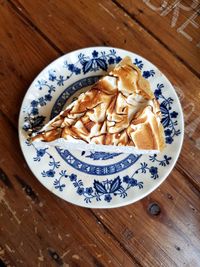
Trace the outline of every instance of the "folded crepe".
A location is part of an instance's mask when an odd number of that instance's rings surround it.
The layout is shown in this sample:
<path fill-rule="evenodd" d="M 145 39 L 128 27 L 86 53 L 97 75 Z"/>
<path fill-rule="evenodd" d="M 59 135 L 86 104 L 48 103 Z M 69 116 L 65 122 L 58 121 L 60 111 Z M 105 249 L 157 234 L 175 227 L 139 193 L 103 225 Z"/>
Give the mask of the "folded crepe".
<path fill-rule="evenodd" d="M 56 117 L 44 126 L 43 130 L 31 136 L 32 141 L 36 141 L 51 142 L 60 139 L 64 140 L 65 144 L 69 143 L 77 145 L 73 147 L 82 148 L 79 144 L 85 144 L 84 149 L 91 149 L 92 148 L 104 151 L 107 146 L 112 148 L 120 147 L 124 152 L 123 147 L 130 147 L 134 150 L 161 151 L 165 145 L 163 127 L 161 123 L 161 114 L 159 104 L 150 88 L 149 82 L 142 77 L 140 69 L 134 65 L 129 57 L 125 57 L 110 73 L 102 78 L 91 87 L 87 92 L 80 95 L 77 100 L 72 103 Z M 129 152 L 133 150 L 128 149 Z"/>

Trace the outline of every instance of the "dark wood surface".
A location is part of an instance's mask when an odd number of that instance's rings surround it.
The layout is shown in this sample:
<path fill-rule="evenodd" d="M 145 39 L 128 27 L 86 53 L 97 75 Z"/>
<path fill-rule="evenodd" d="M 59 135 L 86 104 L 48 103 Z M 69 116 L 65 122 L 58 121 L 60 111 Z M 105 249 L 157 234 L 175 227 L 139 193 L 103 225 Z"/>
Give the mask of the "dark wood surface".
<path fill-rule="evenodd" d="M 116 0 L 112 1 L 50 0 L 39 1 L 13 0 L 0 0 L 0 167 L 0 266 L 44 267 L 49 266 L 147 266 L 187 266 L 196 267 L 200 266 L 200 119 L 200 84 L 199 80 L 200 60 L 200 20 L 198 14 L 200 4 L 198 0 L 177 1 L 167 0 Z M 43 187 L 30 171 L 22 155 L 19 145 L 17 127 L 20 105 L 28 87 L 37 74 L 47 65 L 59 56 L 75 49 L 97 45 L 105 45 L 119 47 L 135 52 L 147 58 L 160 68 L 174 85 L 180 98 L 185 116 L 185 137 L 182 151 L 174 170 L 160 187 L 146 198 L 134 204 L 121 208 L 106 210 L 85 209 L 70 204 L 58 198 Z M 153 204 L 158 209 L 158 213 L 152 214 Z M 165 1 L 167 6 L 160 6 Z"/>

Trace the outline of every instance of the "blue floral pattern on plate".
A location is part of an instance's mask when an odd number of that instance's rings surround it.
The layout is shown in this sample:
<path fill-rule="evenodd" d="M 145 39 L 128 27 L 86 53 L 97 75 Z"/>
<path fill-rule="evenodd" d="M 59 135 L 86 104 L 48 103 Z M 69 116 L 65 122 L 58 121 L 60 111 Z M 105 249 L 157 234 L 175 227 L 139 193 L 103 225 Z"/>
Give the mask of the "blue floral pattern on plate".
<path fill-rule="evenodd" d="M 177 102 L 177 97 L 171 88 L 169 91 L 169 82 L 165 79 L 157 74 L 157 69 L 144 59 L 129 52 L 125 53 L 123 50 L 110 48 L 91 48 L 73 52 L 73 61 L 71 60 L 70 55 L 66 55 L 57 62 L 53 63 L 36 78 L 30 90 L 33 97 L 23 103 L 20 116 L 22 125 L 24 131 L 29 132 L 31 128 L 36 131 L 40 129 L 49 118 L 53 118 L 63 109 L 66 102 L 73 101 L 76 97 L 77 92 L 83 88 L 91 85 L 97 81 L 108 69 L 110 65 L 117 64 L 125 54 L 130 54 L 134 63 L 141 70 L 144 77 L 149 80 L 156 97 L 160 103 L 162 118 L 162 123 L 164 127 L 167 149 L 163 153 L 151 155 L 140 155 L 86 151 L 71 151 L 59 148 L 35 147 L 34 144 L 29 144 L 24 137 L 24 133 L 20 132 L 20 138 L 23 151 L 27 160 L 31 166 L 33 171 L 36 175 L 49 189 L 53 187 L 54 193 L 65 199 L 82 206 L 93 207 L 111 207 L 124 205 L 142 197 L 151 187 L 151 191 L 163 180 L 177 159 L 178 152 L 172 152 L 170 148 L 176 147 L 180 150 L 183 133 L 181 121 L 182 115 L 181 109 Z"/>
<path fill-rule="evenodd" d="M 131 176 L 126 175 L 122 177 L 118 176 L 113 179 L 108 179 L 101 181 L 95 179 L 92 187 L 85 187 L 83 181 L 78 178 L 76 174 L 72 173 L 69 176 L 66 170 L 61 170 L 59 173 L 59 177 L 54 179 L 55 174 L 55 170 L 60 167 L 60 162 L 56 162 L 53 156 L 48 152 L 48 148 L 37 149 L 34 145 L 27 142 L 27 146 L 33 146 L 36 153 L 36 157 L 34 157 L 34 161 L 40 161 L 46 154 L 49 159 L 49 169 L 45 171 L 44 169 L 41 174 L 44 177 L 54 178 L 53 186 L 58 190 L 62 192 L 66 185 L 62 179 L 67 179 L 71 181 L 76 189 L 77 194 L 84 196 L 84 201 L 87 203 L 91 203 L 94 198 L 97 201 L 101 201 L 102 199 L 105 201 L 110 202 L 113 196 L 118 196 L 124 198 L 127 196 L 127 191 L 132 187 L 137 187 L 142 190 L 143 186 L 143 181 L 138 181 L 135 177 L 142 173 L 149 173 L 151 179 L 155 179 L 159 178 L 158 167 L 154 166 L 148 166 L 146 162 L 140 163 L 140 167 L 135 170 Z M 149 160 L 153 162 L 159 162 L 159 165 L 164 167 L 170 164 L 170 161 L 172 158 L 165 155 L 161 160 L 157 158 L 157 154 L 152 155 L 154 156 L 149 156 Z"/>

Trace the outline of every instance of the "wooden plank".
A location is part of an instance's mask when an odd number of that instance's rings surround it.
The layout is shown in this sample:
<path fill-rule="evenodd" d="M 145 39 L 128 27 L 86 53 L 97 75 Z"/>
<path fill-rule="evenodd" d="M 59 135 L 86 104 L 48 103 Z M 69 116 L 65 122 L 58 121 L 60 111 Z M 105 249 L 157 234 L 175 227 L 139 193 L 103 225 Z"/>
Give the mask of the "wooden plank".
<path fill-rule="evenodd" d="M 45 266 L 45 265 L 56 266 L 61 264 L 60 258 L 64 263 L 73 266 L 85 264 L 87 266 L 121 266 L 134 266 L 138 264 L 144 266 L 180 266 L 179 261 L 183 265 L 198 266 L 199 249 L 198 234 L 199 208 L 198 209 L 199 197 L 198 192 L 180 173 L 175 170 L 166 182 L 154 193 L 144 200 L 125 208 L 106 211 L 93 211 L 98 220 L 97 222 L 88 210 L 76 207 L 64 202 L 51 194 L 39 184 L 35 178 L 31 175 L 19 153 L 15 129 L 11 127 L 6 118 L 1 118 L 2 135 L 0 149 L 5 151 L 1 167 L 4 172 L 9 178 L 10 182 L 5 183 L 5 179 L 0 180 L 1 186 L 4 190 L 0 214 L 3 219 L 0 223 L 2 240 L 6 241 L 9 248 L 0 243 L 4 251 L 9 254 L 11 264 L 17 259 L 20 266 L 33 266 L 30 262 L 30 254 L 34 265 Z M 146 53 L 144 47 L 148 44 L 147 40 L 140 48 L 139 26 L 128 19 L 128 25 L 122 27 L 124 14 L 120 9 L 113 11 L 115 19 L 100 6 L 97 11 L 104 10 L 104 14 L 93 14 L 91 9 L 86 8 L 85 15 L 89 14 L 97 19 L 98 26 L 93 27 L 100 37 L 93 36 L 93 42 L 100 44 L 105 40 L 113 44 L 119 39 L 119 43 L 122 47 L 124 39 L 120 40 L 119 36 L 123 37 L 128 36 L 127 49 L 137 49 L 138 53 Z M 175 82 L 177 73 L 184 71 L 192 81 L 185 85 L 178 74 L 178 84 L 183 84 L 185 97 L 197 102 L 198 90 L 196 89 L 197 79 L 169 53 L 161 47 L 159 51 L 163 52 L 162 57 L 169 56 L 175 64 L 174 69 L 170 71 L 170 62 L 165 66 L 166 70 Z M 196 151 L 193 164 L 189 155 L 182 154 L 185 161 L 180 160 L 180 171 L 183 169 L 182 162 L 188 170 L 188 174 L 198 182 L 198 151 Z M 47 43 L 28 27 L 24 27 L 15 14 L 7 17 L 6 24 L 13 18 L 18 27 L 23 27 L 23 36 L 27 43 L 32 42 L 31 34 L 36 35 L 41 43 Z M 146 211 L 147 206 L 153 202 L 158 202 L 162 212 L 157 216 L 149 216 Z M 24 83 L 19 78 L 14 76 L 11 81 L 17 84 L 16 91 L 12 90 L 13 104 L 19 96 L 20 88 Z M 6 104 L 2 109 L 4 113 L 14 121 L 14 114 L 8 102 L 4 96 L 1 100 Z M 86 35 L 82 36 L 83 40 L 77 40 L 70 36 L 75 47 L 85 43 L 89 45 L 92 39 Z M 195 148 L 188 133 L 185 145 L 187 149 L 182 152 L 189 152 Z M 146 36 L 153 49 L 160 46 L 147 33 L 143 32 L 142 37 Z M 120 27 L 121 34 L 114 36 L 111 30 L 110 23 Z M 66 18 L 66 12 L 61 3 L 61 10 L 55 9 L 56 14 L 61 14 L 61 20 Z M 108 27 L 109 34 L 102 30 L 98 30 L 100 19 L 106 17 L 100 26 Z M 53 41 L 56 47 L 61 38 L 56 31 Z M 162 62 L 157 55 L 151 59 L 162 66 Z M 103 2 L 104 6 L 111 12 L 113 6 L 109 3 Z M 133 34 L 139 38 L 138 42 L 132 46 Z M 191 92 L 186 92 L 189 84 L 196 95 L 192 96 Z M 32 51 L 37 51 L 38 44 L 34 43 L 32 47 Z M 41 53 L 49 53 L 47 44 Z M 83 24 L 86 20 L 83 14 L 79 19 Z M 7 46 L 12 46 L 5 36 L 4 40 Z M 25 244 L 20 248 L 19 240 L 25 240 Z M 59 26 L 54 18 L 55 26 L 54 30 L 58 30 Z M 67 20 L 72 22 L 74 18 L 69 14 Z M 198 109 L 191 115 L 196 118 L 198 114 Z M 69 1 L 69 6 L 72 15 L 73 5 Z M 73 7 L 76 11 L 76 16 L 80 15 L 77 7 Z M 28 9 L 29 17 L 33 16 L 32 11 Z M 43 19 L 42 13 L 40 13 L 40 24 Z M 67 39 L 66 30 L 62 37 Z M 136 262 L 126 254 L 136 258 Z M 38 27 L 44 31 L 44 26 Z M 32 66 L 28 69 L 32 73 Z M 85 3 L 80 4 L 85 8 Z M 51 39 L 51 34 L 46 37 Z M 29 186 L 24 186 L 23 181 Z M 19 52 L 22 58 L 23 52 Z M 177 72 L 176 67 L 181 68 Z M 67 253 L 69 248 L 73 249 Z M 8 70 L 7 74 L 12 73 Z M 28 191 L 29 196 L 25 195 Z"/>
<path fill-rule="evenodd" d="M 18 152 L 19 148 L 16 132 L 2 115 L 0 121 L 2 128 L 6 130 L 6 136 L 1 131 L 0 140 L 0 149 L 5 151 L 1 160 L 0 168 L 6 170 L 4 179 L 0 181 L 1 190 L 0 194 L 1 204 L 0 208 L 1 224 L 1 240 L 5 240 L 3 245 L 0 241 L 2 249 L 8 256 L 4 255 L 6 260 L 12 262 L 14 258 L 22 266 L 34 266 L 28 264 L 30 256 L 33 264 L 54 264 L 55 258 L 57 263 L 62 262 L 68 264 L 83 263 L 93 267 L 98 261 L 106 266 L 111 261 L 112 266 L 137 266 L 136 262 L 143 266 L 160 266 L 161 262 L 165 266 L 183 266 L 191 263 L 198 267 L 198 259 L 200 255 L 198 222 L 200 218 L 200 210 L 199 205 L 200 195 L 190 183 L 179 172 L 174 171 L 163 185 L 148 197 L 137 203 L 120 209 L 106 210 L 92 210 L 98 219 L 94 219 L 89 210 L 70 205 L 49 193 L 31 174 L 22 157 Z M 150 203 L 157 203 L 161 209 L 160 214 L 153 216 L 148 211 Z M 121 243 L 132 257 L 136 257 L 136 261 L 132 260 L 120 248 Z M 109 233 L 113 234 L 119 241 L 115 243 Z M 57 219 L 59 215 L 59 225 Z"/>
<path fill-rule="evenodd" d="M 194 109 L 191 115 L 187 116 L 186 125 L 186 130 L 185 145 L 181 155 L 182 161 L 179 161 L 183 169 L 194 183 L 199 186 L 200 182 L 199 175 L 198 159 L 200 155 L 198 147 L 200 128 L 199 114 L 200 110 L 199 103 L 200 99 L 199 90 L 199 79 L 189 70 L 183 64 L 158 42 L 147 32 L 142 28 L 125 13 L 114 4 L 107 1 L 102 1 L 99 3 L 95 1 L 83 2 L 79 0 L 70 1 L 66 8 L 66 3 L 59 0 L 50 2 L 47 6 L 45 2 L 33 1 L 14 0 L 17 10 L 25 16 L 28 14 L 28 19 L 42 31 L 45 36 L 53 42 L 57 48 L 64 52 L 85 46 L 95 45 L 99 45 L 105 42 L 110 45 L 121 47 L 135 52 L 147 58 L 154 63 L 166 74 L 177 89 L 183 95 L 182 99 L 183 107 L 186 111 L 185 115 L 188 115 L 187 109 L 188 105 L 193 105 Z M 187 162 L 191 162 L 193 168 L 187 168 Z M 193 154 L 185 152 L 189 151 L 194 151 Z M 59 14 L 57 17 L 52 14 Z M 93 11 L 98 9 L 98 13 Z M 183 75 L 188 79 L 183 79 Z M 115 34 L 112 33 L 115 28 Z M 75 27 L 70 26 L 75 24 Z"/>
<path fill-rule="evenodd" d="M 0 248 L 0 257 L 3 261 L 13 265 L 25 267 L 34 266 L 131 266 L 137 266 L 136 261 L 128 255 L 125 251 L 102 226 L 100 222 L 96 219 L 89 209 L 85 209 L 78 207 L 72 205 L 59 199 L 43 187 L 31 173 L 26 164 L 19 150 L 18 138 L 16 132 L 3 115 L 0 118 L 1 127 L 6 130 L 6 136 L 4 131 L 0 131 L 0 151 L 4 151 L 0 163 L 0 226 Z"/>
<path fill-rule="evenodd" d="M 58 53 L 32 28 L 19 16 L 15 12 L 5 0 L 0 5 L 0 25 L 4 25 L 0 29 L 0 40 L 5 40 L 0 43 L 0 88 L 1 86 L 0 95 L 0 109 L 6 113 L 15 125 L 17 125 L 18 117 L 18 113 L 23 98 L 27 89 L 32 81 L 35 77 L 47 63 L 58 57 Z"/>
<path fill-rule="evenodd" d="M 136 20 L 161 42 L 176 56 L 182 60 L 190 69 L 199 75 L 200 73 L 200 18 L 198 13 L 200 9 L 200 6 L 196 0 L 190 1 L 177 1 L 173 0 L 165 1 L 167 3 L 166 6 L 161 6 L 164 1 L 156 0 L 146 0 L 140 1 L 128 0 L 115 0 L 127 13 Z"/>
<path fill-rule="evenodd" d="M 0 30 L 2 35 L 1 36 L 7 46 L 9 52 L 5 55 L 1 53 L 4 57 L 4 67 L 6 80 L 2 81 L 1 99 L 2 109 L 9 118 L 7 118 L 1 113 L 0 118 L 2 131 L 0 131 L 0 151 L 5 151 L 1 156 L 0 165 L 1 169 L 0 176 L 0 198 L 1 202 L 0 211 L 0 245 L 1 247 L 0 256 L 6 264 L 21 266 L 46 266 L 45 264 L 52 266 L 61 264 L 61 262 L 75 266 L 84 262 L 90 266 L 106 266 L 110 261 L 117 266 L 125 264 L 132 266 L 134 262 L 119 245 L 118 242 L 113 241 L 88 210 L 79 208 L 75 210 L 70 204 L 65 203 L 65 207 L 61 210 L 58 203 L 55 202 L 56 197 L 51 194 L 33 177 L 24 161 L 23 157 L 21 156 L 16 129 L 17 123 L 17 106 L 26 90 L 24 87 L 25 79 L 21 79 L 19 75 L 12 75 L 12 70 L 6 66 L 15 64 L 16 74 L 20 71 L 27 75 L 27 80 L 29 84 L 32 79 L 32 75 L 40 69 L 51 59 L 55 56 L 56 52 L 32 29 L 25 24 L 7 4 L 3 3 L 1 6 L 2 15 L 0 19 L 3 24 L 10 26 Z M 14 44 L 8 39 L 7 29 L 13 36 L 17 30 L 17 34 L 13 40 L 17 49 L 10 47 Z M 23 45 L 31 49 L 27 53 L 23 54 Z M 88 219 L 80 224 L 79 216 L 83 211 L 81 217 Z M 8 89 L 11 84 L 16 85 L 12 89 L 12 96 Z M 88 228 L 88 224 L 95 230 L 95 234 Z M 18 66 L 23 59 L 25 66 Z M 13 121 L 14 127 L 9 124 L 9 119 Z M 18 49 L 18 58 L 14 57 Z M 57 217 L 59 216 L 59 225 L 57 225 Z M 9 63 L 8 58 L 14 59 Z M 21 38 L 17 37 L 21 32 Z M 29 63 L 26 66 L 26 59 Z M 9 74 L 10 80 L 6 75 Z M 7 61 L 5 60 L 9 54 Z M 27 67 L 28 71 L 24 71 Z"/>
<path fill-rule="evenodd" d="M 199 232 L 200 209 L 199 205 L 200 195 L 176 169 L 160 187 L 160 188 L 141 201 L 129 206 L 123 208 L 123 215 L 121 215 L 121 209 L 105 210 L 94 211 L 96 215 L 104 223 L 129 250 L 133 252 L 137 260 L 144 266 L 199 266 L 200 251 Z M 152 203 L 156 203 L 159 210 L 158 214 L 154 211 L 154 216 L 148 211 L 152 208 Z"/>

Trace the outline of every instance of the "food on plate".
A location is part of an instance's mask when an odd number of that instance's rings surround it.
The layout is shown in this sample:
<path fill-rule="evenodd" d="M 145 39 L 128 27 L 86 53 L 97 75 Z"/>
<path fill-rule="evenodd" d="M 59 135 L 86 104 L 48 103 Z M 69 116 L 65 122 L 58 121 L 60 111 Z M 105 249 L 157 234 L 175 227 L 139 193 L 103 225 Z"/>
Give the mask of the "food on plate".
<path fill-rule="evenodd" d="M 46 124 L 40 132 L 33 134 L 31 138 L 35 143 L 36 141 L 51 142 L 62 138 L 67 143 L 73 143 L 78 148 L 80 144 L 93 144 L 94 150 L 96 145 L 103 151 L 106 146 L 120 147 L 124 152 L 123 147 L 131 147 L 135 150 L 154 151 L 162 151 L 165 145 L 163 127 L 161 123 L 161 113 L 159 104 L 154 95 L 147 80 L 143 78 L 140 69 L 133 64 L 130 57 L 125 57 L 120 63 L 116 65 L 114 69 L 98 81 L 86 92 L 81 94 L 76 101 L 72 102 L 68 107 L 52 120 Z M 89 145 L 88 149 L 92 149 Z"/>

